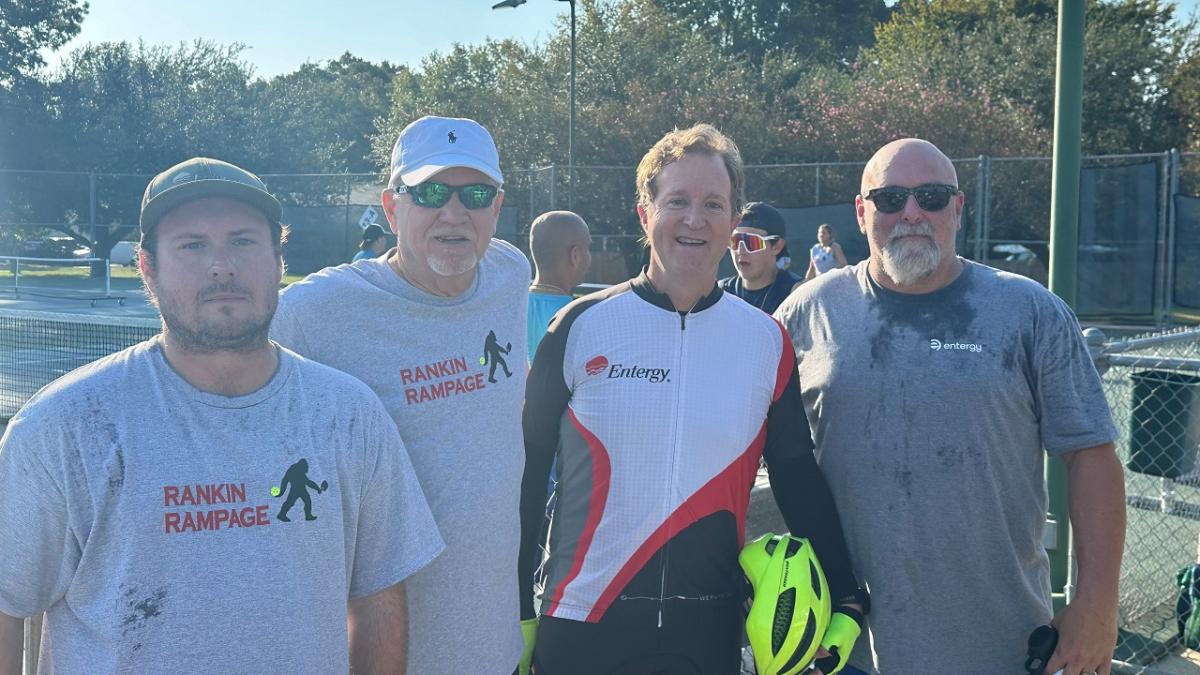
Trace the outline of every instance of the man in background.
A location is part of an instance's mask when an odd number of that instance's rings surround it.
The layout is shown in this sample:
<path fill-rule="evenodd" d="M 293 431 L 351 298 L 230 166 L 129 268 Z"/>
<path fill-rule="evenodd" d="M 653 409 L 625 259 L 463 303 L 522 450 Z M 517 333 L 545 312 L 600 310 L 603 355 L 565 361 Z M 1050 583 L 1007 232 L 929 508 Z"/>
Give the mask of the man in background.
<path fill-rule="evenodd" d="M 774 312 L 779 305 L 803 280 L 788 270 L 778 268 L 778 259 L 785 249 L 786 228 L 784 219 L 778 210 L 764 202 L 754 202 L 747 205 L 741 221 L 730 239 L 730 252 L 737 271 L 736 275 L 718 281 L 721 288 L 769 314 Z"/>
<path fill-rule="evenodd" d="M 535 277 L 529 289 L 528 312 L 528 354 L 530 363 L 551 319 L 558 311 L 572 300 L 571 290 L 583 281 L 591 262 L 591 238 L 588 226 L 580 216 L 570 211 L 551 211 L 538 216 L 530 227 L 530 249 L 535 269 Z"/>
<path fill-rule="evenodd" d="M 363 230 L 362 238 L 359 245 L 359 250 L 353 257 L 351 262 L 355 262 L 362 259 L 378 257 L 388 250 L 388 246 L 389 242 L 388 237 L 383 229 L 380 225 L 372 223 Z"/>

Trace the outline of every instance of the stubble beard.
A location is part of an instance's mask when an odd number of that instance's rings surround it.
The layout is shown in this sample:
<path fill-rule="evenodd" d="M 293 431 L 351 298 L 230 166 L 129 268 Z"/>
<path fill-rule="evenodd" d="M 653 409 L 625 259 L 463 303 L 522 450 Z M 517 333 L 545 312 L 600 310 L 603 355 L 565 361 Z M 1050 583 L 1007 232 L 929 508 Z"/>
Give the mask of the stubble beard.
<path fill-rule="evenodd" d="M 151 299 L 159 310 L 165 332 L 176 346 L 188 352 L 206 354 L 221 352 L 248 353 L 267 346 L 270 325 L 277 306 L 277 296 L 269 296 L 266 311 L 236 320 L 216 321 L 199 316 L 198 310 L 194 321 L 187 318 L 182 303 L 169 295 L 163 296 L 152 295 Z M 231 282 L 214 284 L 197 294 L 195 301 L 197 308 L 202 304 L 206 296 L 221 293 L 248 293 L 247 289 Z"/>

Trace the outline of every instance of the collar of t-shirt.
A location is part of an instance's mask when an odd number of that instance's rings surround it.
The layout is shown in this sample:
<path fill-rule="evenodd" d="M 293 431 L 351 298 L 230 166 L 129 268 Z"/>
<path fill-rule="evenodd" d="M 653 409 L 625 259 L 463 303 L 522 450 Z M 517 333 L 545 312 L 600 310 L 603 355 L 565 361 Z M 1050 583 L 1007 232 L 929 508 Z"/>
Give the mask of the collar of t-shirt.
<path fill-rule="evenodd" d="M 869 295 L 879 303 L 912 307 L 921 307 L 941 304 L 949 298 L 960 296 L 970 284 L 976 263 L 964 259 L 961 272 L 951 283 L 939 289 L 926 293 L 915 294 L 898 292 L 884 287 L 877 283 L 870 273 L 868 261 L 864 261 L 862 265 L 862 273 L 865 278 Z"/>
<path fill-rule="evenodd" d="M 195 387 L 174 369 L 166 358 L 161 345 L 161 336 L 156 336 L 149 344 L 151 363 L 157 381 L 175 389 L 191 400 L 210 407 L 230 409 L 242 409 L 256 405 L 274 396 L 288 381 L 295 363 L 295 356 L 275 343 L 270 343 L 277 349 L 278 363 L 275 372 L 267 382 L 256 391 L 240 396 L 227 396 L 203 391 Z"/>

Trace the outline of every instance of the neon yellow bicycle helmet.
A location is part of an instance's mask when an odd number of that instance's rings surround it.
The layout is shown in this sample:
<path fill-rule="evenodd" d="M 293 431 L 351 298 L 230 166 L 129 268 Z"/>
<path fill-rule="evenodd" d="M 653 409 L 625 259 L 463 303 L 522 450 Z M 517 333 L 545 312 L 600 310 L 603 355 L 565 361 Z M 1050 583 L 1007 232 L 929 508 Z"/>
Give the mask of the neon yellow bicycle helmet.
<path fill-rule="evenodd" d="M 815 657 L 831 618 L 831 602 L 827 582 L 811 545 L 807 539 L 767 533 L 747 545 L 739 556 L 739 562 L 753 589 L 753 598 L 746 624 L 746 632 L 750 642 L 759 675 L 793 675 L 804 670 Z"/>

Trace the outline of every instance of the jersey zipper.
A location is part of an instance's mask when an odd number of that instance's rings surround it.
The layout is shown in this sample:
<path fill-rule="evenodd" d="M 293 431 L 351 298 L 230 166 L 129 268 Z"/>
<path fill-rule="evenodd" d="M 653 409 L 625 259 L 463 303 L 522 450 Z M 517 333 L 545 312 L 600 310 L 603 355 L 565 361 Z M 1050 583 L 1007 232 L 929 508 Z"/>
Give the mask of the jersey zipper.
<path fill-rule="evenodd" d="M 687 344 L 686 323 L 691 311 L 680 313 L 680 329 L 674 369 L 676 374 L 674 385 L 674 407 L 672 416 L 673 424 L 670 460 L 665 493 L 667 498 L 665 510 L 669 521 L 672 510 L 673 496 L 677 478 L 678 458 L 680 451 L 681 410 L 683 409 L 683 397 L 685 390 L 682 374 L 682 365 L 685 361 Z M 660 590 L 657 627 L 663 627 L 663 608 L 665 601 L 665 586 L 667 570 L 669 562 L 671 541 L 674 533 L 668 528 L 661 558 Z"/>

